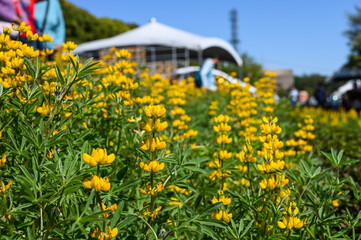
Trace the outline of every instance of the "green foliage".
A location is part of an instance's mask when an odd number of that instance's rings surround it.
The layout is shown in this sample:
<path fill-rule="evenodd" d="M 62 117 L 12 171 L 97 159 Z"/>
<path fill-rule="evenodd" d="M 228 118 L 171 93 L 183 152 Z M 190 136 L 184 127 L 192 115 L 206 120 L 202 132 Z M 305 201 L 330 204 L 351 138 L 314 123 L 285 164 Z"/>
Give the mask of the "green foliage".
<path fill-rule="evenodd" d="M 242 67 L 242 77 L 248 77 L 252 80 L 250 81 L 253 82 L 257 80 L 261 77 L 263 76 L 263 69 L 262 65 L 258 63 L 250 56 L 246 53 L 243 53 L 241 57 L 243 62 Z M 222 71 L 223 71 L 229 74 L 232 72 L 236 72 L 238 75 L 239 70 L 237 66 L 236 65 L 232 65 L 230 66 L 222 66 Z"/>
<path fill-rule="evenodd" d="M 244 77 L 248 77 L 251 79 L 251 83 L 252 83 L 257 80 L 263 76 L 263 69 L 262 65 L 258 63 L 250 56 L 246 53 L 245 53 L 241 56 L 243 63 L 242 67 L 243 75 Z"/>
<path fill-rule="evenodd" d="M 300 76 L 295 76 L 295 85 L 296 89 L 300 90 L 304 90 L 308 91 L 312 96 L 313 94 L 313 93 L 319 83 L 323 83 L 326 78 L 326 76 L 318 74 L 308 74 L 310 75 L 305 74 Z"/>
<path fill-rule="evenodd" d="M 351 14 L 348 15 L 349 25 L 349 29 L 344 34 L 348 37 L 349 41 L 348 43 L 351 49 L 350 53 L 348 57 L 348 62 L 346 65 L 349 67 L 356 67 L 360 68 L 361 66 L 361 8 L 357 6 L 355 6 L 355 13 Z"/>
<path fill-rule="evenodd" d="M 108 18 L 98 18 L 84 10 L 80 9 L 71 3 L 65 0 L 60 0 L 61 5 L 66 26 L 66 41 L 73 41 L 78 44 L 89 41 L 105 38 L 111 37 L 116 35 L 130 30 L 138 26 L 135 24 L 127 24 L 121 21 Z"/>
<path fill-rule="evenodd" d="M 7 156 L 6 163 L 0 169 L 0 181 L 6 184 L 12 181 L 13 185 L 0 194 L 0 236 L 6 239 L 89 239 L 96 228 L 104 232 L 107 226 L 119 231 L 115 239 L 333 239 L 360 239 L 361 216 L 358 207 L 361 196 L 356 178 L 343 176 L 342 172 L 351 166 L 357 166 L 358 162 L 348 158 L 346 150 L 342 152 L 337 142 L 334 151 L 315 143 L 315 152 L 294 157 L 282 156 L 288 166 L 281 169 L 273 168 L 271 172 L 261 174 L 258 164 L 265 159 L 255 152 L 266 148 L 258 139 L 261 134 L 255 122 L 264 116 L 262 101 L 254 107 L 256 116 L 254 120 L 255 138 L 248 143 L 254 148 L 255 162 L 247 162 L 247 171 L 241 171 L 234 166 L 243 162 L 235 155 L 244 149 L 246 138 L 238 133 L 242 130 L 232 114 L 229 120 L 231 143 L 223 147 L 232 154 L 222 165 L 223 169 L 231 172 L 230 178 L 212 179 L 208 176 L 215 171 L 206 163 L 213 162 L 220 147 L 214 140 L 216 133 L 211 130 L 215 122 L 209 114 L 210 102 L 217 102 L 217 114 L 229 114 L 231 95 L 223 85 L 223 91 L 213 92 L 196 89 L 190 84 L 171 84 L 166 80 L 139 72 L 131 67 L 111 68 L 101 68 L 90 59 L 81 64 L 77 58 L 69 58 L 68 62 L 54 66 L 50 66 L 38 59 L 24 59 L 25 69 L 20 70 L 32 79 L 19 88 L 13 87 L 5 88 L 0 83 L 0 128 L 1 136 L 0 153 Z M 169 124 L 163 132 L 157 130 L 146 131 L 145 124 L 152 124 L 145 108 L 148 104 L 142 99 L 150 99 L 151 91 L 160 91 L 161 101 L 166 109 L 166 116 L 156 117 Z M 290 138 L 302 117 L 291 110 L 282 98 L 276 108 L 282 130 L 278 133 L 280 141 Z M 169 103 L 172 97 L 178 100 L 183 96 L 185 101 L 182 107 L 191 119 L 187 126 L 199 132 L 194 138 L 173 138 L 186 132 L 171 125 L 178 120 L 173 112 L 175 106 Z M 87 164 L 82 154 L 90 153 L 95 148 L 107 148 L 108 154 L 115 153 L 114 163 L 92 166 Z M 297 214 L 304 226 L 290 230 L 280 228 L 277 223 L 282 220 L 290 203 L 297 203 Z M 83 180 L 95 175 L 108 178 L 111 184 L 109 191 L 96 191 L 86 186 Z M 168 140 L 164 149 L 152 152 L 141 148 L 147 136 L 161 136 Z M 260 182 L 277 173 L 287 178 L 287 186 L 265 189 L 260 187 Z M 159 171 L 148 171 L 139 166 L 158 160 L 165 168 Z M 146 187 L 161 182 L 165 188 L 152 194 L 142 193 Z M 232 203 L 212 202 L 221 188 Z M 102 202 L 107 205 L 117 204 L 117 210 L 105 210 L 98 208 Z M 38 109 L 45 104 L 53 106 L 46 115 Z M 231 217 L 217 217 L 214 213 L 227 210 Z M 321 130 L 314 132 L 326 142 L 327 135 L 323 136 L 320 125 L 315 126 Z M 50 82 L 60 86 L 52 91 L 45 87 Z M 280 150 L 283 146 L 275 134 L 273 140 Z M 261 125 L 270 127 L 262 131 L 278 131 L 274 125 Z M 149 213 L 158 207 L 162 207 L 154 218 Z M 242 178 L 250 179 L 249 187 L 240 183 Z M 247 90 L 239 88 L 240 93 L 250 97 Z M 185 191 L 170 190 L 169 186 L 175 186 Z M 128 76 L 119 83 L 115 83 L 121 76 Z M 290 192 L 281 196 L 281 190 Z M 141 123 L 136 121 L 139 116 Z"/>

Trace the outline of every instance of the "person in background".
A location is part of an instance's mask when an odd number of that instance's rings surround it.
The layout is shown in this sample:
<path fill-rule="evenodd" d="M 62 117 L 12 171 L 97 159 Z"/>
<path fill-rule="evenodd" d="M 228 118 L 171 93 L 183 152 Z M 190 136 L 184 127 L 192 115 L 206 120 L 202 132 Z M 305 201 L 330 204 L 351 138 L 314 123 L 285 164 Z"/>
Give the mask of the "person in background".
<path fill-rule="evenodd" d="M 215 77 L 214 76 L 212 73 L 212 69 L 213 70 L 215 65 L 217 64 L 219 60 L 218 57 L 214 56 L 216 57 L 208 58 L 206 59 L 200 71 L 200 76 L 202 84 L 202 88 L 203 87 L 210 90 L 215 91 L 217 90 Z"/>
<path fill-rule="evenodd" d="M 60 4 L 58 0 L 46 0 L 44 1 L 37 1 L 35 8 L 35 16 L 36 24 L 41 34 L 47 34 L 54 39 L 52 40 L 54 41 L 46 43 L 46 46 L 42 46 L 50 49 L 54 49 L 55 51 L 60 50 L 62 45 L 65 41 L 65 24 Z"/>
<path fill-rule="evenodd" d="M 331 110 L 333 110 L 337 111 L 339 108 L 340 103 L 340 99 L 339 94 L 337 90 L 336 90 L 332 92 L 329 97 L 329 103 Z"/>
<path fill-rule="evenodd" d="M 309 97 L 309 96 L 308 92 L 304 90 L 300 90 L 299 93 L 298 101 L 300 105 L 300 108 L 304 108 L 303 107 L 308 105 Z"/>
<path fill-rule="evenodd" d="M 316 99 L 318 104 L 316 105 L 319 107 L 325 108 L 326 103 L 327 99 L 327 94 L 325 89 L 322 83 L 319 83 L 317 89 L 315 91 L 314 95 Z"/>
<path fill-rule="evenodd" d="M 0 33 L 2 33 L 4 27 L 7 27 L 11 29 L 11 25 L 13 22 L 17 24 L 19 24 L 21 23 L 21 19 L 16 13 L 15 5 L 14 4 L 12 0 L 0 0 Z M 13 31 L 14 36 L 17 34 Z"/>
<path fill-rule="evenodd" d="M 297 89 L 296 90 L 295 86 L 291 86 L 289 94 L 291 98 L 291 102 L 292 108 L 295 108 L 298 100 L 299 93 Z"/>

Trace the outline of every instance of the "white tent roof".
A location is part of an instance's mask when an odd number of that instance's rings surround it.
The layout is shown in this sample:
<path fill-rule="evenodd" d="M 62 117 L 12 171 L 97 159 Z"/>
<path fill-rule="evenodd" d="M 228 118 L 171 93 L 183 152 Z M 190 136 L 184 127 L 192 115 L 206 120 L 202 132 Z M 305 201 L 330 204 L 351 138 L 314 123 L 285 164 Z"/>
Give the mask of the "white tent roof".
<path fill-rule="evenodd" d="M 227 42 L 218 38 L 208 38 L 190 33 L 159 23 L 154 18 L 147 24 L 127 32 L 115 36 L 110 38 L 97 40 L 81 44 L 73 51 L 76 55 L 81 53 L 114 47 L 157 45 L 180 48 L 184 48 L 195 51 L 203 51 L 209 48 L 217 48 L 227 52 L 237 65 L 241 65 L 242 61 L 239 55 L 233 47 Z"/>

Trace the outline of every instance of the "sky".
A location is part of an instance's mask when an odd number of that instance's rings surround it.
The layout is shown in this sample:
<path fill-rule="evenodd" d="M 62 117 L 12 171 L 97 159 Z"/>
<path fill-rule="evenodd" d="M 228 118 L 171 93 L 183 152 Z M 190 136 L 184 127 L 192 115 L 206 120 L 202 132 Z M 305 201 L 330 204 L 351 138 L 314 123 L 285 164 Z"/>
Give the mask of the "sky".
<path fill-rule="evenodd" d="M 229 41 L 231 37 L 230 11 L 235 8 L 238 13 L 238 35 L 240 40 L 239 49 L 240 53 L 246 52 L 266 68 L 275 68 L 292 69 L 296 75 L 317 73 L 327 75 L 331 75 L 346 62 L 349 49 L 346 36 L 342 33 L 349 28 L 347 15 L 355 12 L 355 5 L 361 6 L 361 0 L 152 0 L 101 0 L 67 0 L 98 17 L 108 17 L 142 25 L 148 23 L 153 16 L 158 22 L 196 34 L 208 37 L 217 37 Z"/>

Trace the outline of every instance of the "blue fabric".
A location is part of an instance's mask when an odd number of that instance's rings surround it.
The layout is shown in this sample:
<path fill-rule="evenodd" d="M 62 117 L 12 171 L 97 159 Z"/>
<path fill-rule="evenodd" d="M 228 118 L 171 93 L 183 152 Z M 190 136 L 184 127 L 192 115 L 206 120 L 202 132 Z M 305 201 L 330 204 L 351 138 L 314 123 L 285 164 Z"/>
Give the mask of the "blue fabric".
<path fill-rule="evenodd" d="M 43 25 L 45 18 L 48 1 L 49 1 L 49 9 L 47 18 L 43 33 L 49 35 L 53 38 L 53 42 L 49 43 L 46 43 L 46 48 L 53 49 L 56 44 L 60 44 L 64 43 L 65 39 L 65 24 L 60 4 L 58 0 L 50 0 L 38 2 L 35 6 L 35 17 L 36 23 L 39 29 L 41 29 Z"/>
<path fill-rule="evenodd" d="M 202 87 L 215 91 L 217 89 L 216 86 L 216 82 L 215 78 L 212 73 L 212 71 L 214 68 L 214 64 L 212 60 L 210 59 L 206 59 L 201 69 L 200 74 L 202 82 Z"/>

